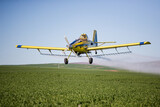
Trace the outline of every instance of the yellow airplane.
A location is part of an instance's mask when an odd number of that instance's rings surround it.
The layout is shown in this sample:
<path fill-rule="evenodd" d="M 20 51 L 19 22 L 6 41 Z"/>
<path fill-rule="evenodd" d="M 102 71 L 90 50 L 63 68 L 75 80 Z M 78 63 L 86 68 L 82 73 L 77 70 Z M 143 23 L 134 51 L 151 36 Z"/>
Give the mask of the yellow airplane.
<path fill-rule="evenodd" d="M 93 51 L 95 51 L 95 54 L 97 54 L 97 50 L 101 50 L 103 52 L 102 50 L 107 49 L 115 48 L 116 49 L 122 47 L 127 47 L 129 49 L 128 47 L 132 46 L 143 45 L 152 44 L 149 41 L 143 42 L 132 43 L 116 45 L 104 46 L 102 46 L 103 44 L 108 43 L 117 43 L 115 42 L 98 42 L 97 37 L 97 32 L 98 31 L 94 30 L 93 35 L 93 40 L 88 40 L 88 38 L 87 34 L 82 34 L 79 38 L 75 40 L 71 43 L 70 44 L 68 40 L 65 36 L 65 39 L 67 43 L 68 44 L 66 48 L 54 47 L 49 47 L 33 46 L 17 45 L 15 46 L 18 48 L 36 49 L 41 53 L 40 51 L 41 49 L 44 50 L 50 50 L 48 51 L 52 54 L 51 50 L 60 50 L 64 52 L 65 55 L 65 51 L 70 51 L 70 54 L 69 53 L 68 58 L 65 58 L 64 61 L 65 64 L 68 64 L 69 60 L 68 62 L 70 56 L 71 56 L 71 53 L 73 53 L 76 55 L 74 56 L 79 56 L 79 58 L 81 54 L 86 54 L 86 58 L 87 56 L 89 60 L 89 64 L 92 64 L 93 62 L 93 58 L 88 55 L 90 53 Z M 97 44 L 100 43 L 100 45 Z"/>

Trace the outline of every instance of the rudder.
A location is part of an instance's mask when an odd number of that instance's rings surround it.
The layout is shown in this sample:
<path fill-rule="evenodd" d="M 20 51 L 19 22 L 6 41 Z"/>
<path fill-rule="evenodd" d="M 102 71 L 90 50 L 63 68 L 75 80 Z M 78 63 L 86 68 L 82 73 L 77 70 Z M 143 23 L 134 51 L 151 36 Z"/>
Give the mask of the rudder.
<path fill-rule="evenodd" d="M 94 30 L 93 35 L 93 41 L 96 45 L 97 47 L 98 45 L 99 44 L 95 42 L 98 42 L 97 37 L 97 32 L 98 31 Z"/>

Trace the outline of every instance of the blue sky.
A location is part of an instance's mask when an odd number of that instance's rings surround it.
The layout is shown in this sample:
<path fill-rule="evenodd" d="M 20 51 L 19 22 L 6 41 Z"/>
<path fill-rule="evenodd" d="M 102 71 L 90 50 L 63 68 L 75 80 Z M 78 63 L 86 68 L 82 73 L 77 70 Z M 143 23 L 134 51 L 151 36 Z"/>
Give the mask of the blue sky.
<path fill-rule="evenodd" d="M 19 49 L 15 48 L 15 45 L 20 44 L 25 45 L 42 46 L 65 47 L 66 43 L 64 39 L 65 34 L 70 42 L 79 37 L 82 33 L 86 33 L 92 40 L 93 30 L 96 29 L 98 33 L 98 41 L 115 41 L 119 44 L 136 42 L 147 41 L 151 41 L 152 45 L 137 47 L 132 47 L 131 49 L 134 53 L 143 55 L 147 56 L 160 57 L 160 19 L 160 0 L 32 0 L 1 0 L 0 3 L 0 42 L 0 64 L 14 64 L 37 63 L 57 62 L 59 63 L 63 62 L 63 58 L 57 57 L 43 56 L 39 55 L 38 50 L 33 50 Z"/>

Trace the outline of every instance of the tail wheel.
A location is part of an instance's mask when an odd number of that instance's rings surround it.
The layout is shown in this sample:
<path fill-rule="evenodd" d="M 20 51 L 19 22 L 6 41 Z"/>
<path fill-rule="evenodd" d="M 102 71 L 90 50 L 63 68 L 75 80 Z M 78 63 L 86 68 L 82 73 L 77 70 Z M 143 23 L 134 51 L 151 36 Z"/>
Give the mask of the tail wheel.
<path fill-rule="evenodd" d="M 92 64 L 93 62 L 93 58 L 89 58 L 89 64 Z"/>
<path fill-rule="evenodd" d="M 65 65 L 66 64 L 68 64 L 68 59 L 66 57 L 64 60 Z"/>

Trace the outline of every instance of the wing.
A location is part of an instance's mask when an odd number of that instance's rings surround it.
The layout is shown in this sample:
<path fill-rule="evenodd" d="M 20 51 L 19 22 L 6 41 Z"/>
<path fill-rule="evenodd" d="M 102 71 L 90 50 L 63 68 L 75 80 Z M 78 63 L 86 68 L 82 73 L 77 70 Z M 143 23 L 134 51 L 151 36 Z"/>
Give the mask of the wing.
<path fill-rule="evenodd" d="M 91 47 L 87 49 L 89 51 L 94 50 L 98 50 L 109 49 L 114 48 L 127 47 L 132 46 L 143 45 L 152 44 L 148 41 L 144 42 L 133 43 L 125 44 L 115 45 L 105 46 L 95 47 Z"/>
<path fill-rule="evenodd" d="M 50 50 L 60 50 L 65 51 L 63 50 L 68 50 L 68 48 L 64 48 L 54 47 L 48 47 L 34 46 L 30 46 L 20 45 L 16 45 L 16 48 L 22 48 L 33 49 L 37 49 Z"/>

